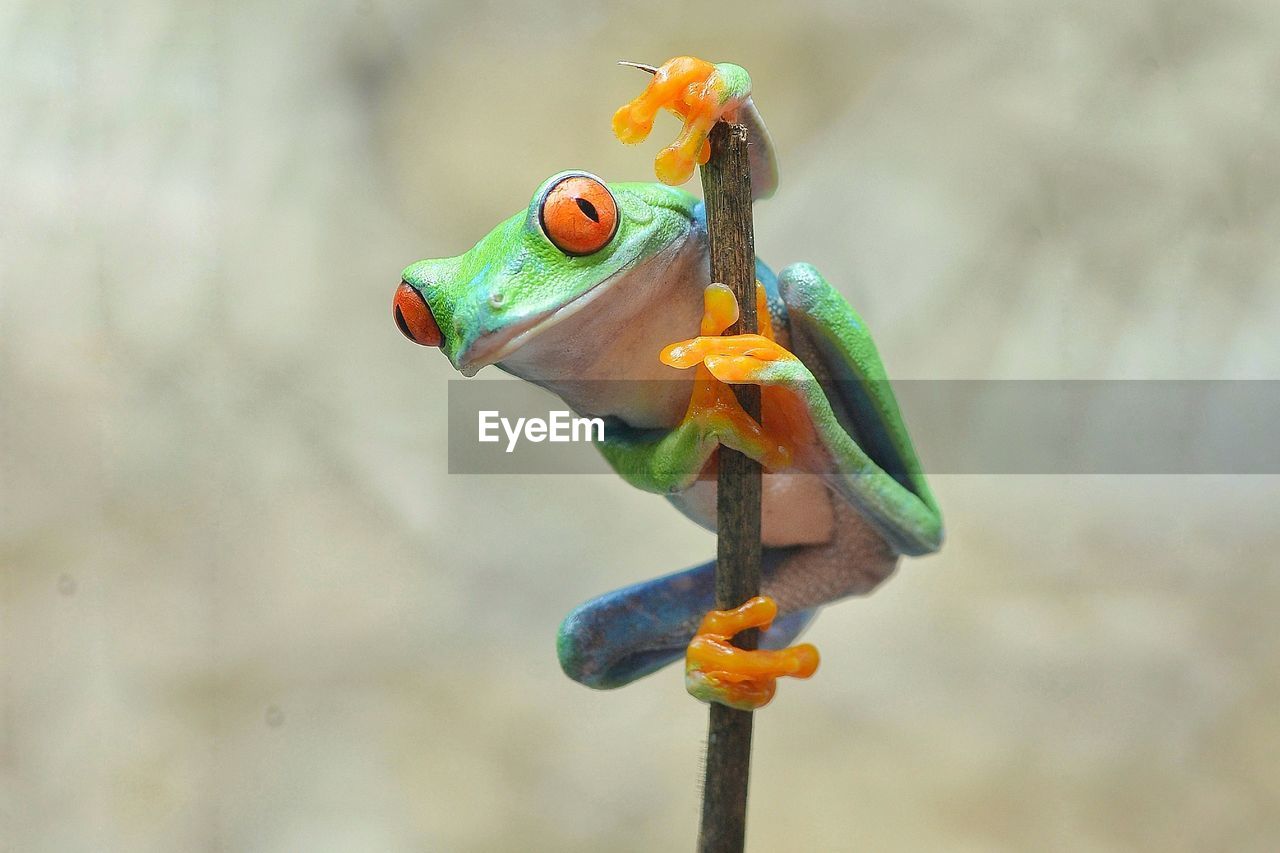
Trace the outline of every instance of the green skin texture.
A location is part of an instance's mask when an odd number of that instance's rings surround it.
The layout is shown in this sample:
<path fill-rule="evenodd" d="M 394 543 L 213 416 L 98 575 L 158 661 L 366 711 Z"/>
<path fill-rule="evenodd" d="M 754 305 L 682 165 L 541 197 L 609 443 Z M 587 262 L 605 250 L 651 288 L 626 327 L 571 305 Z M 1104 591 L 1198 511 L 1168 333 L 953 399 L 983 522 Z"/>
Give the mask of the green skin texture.
<path fill-rule="evenodd" d="M 855 402 L 824 389 L 813 373 L 813 357 L 760 363 L 758 382 L 787 386 L 802 399 L 828 462 L 817 472 L 830 489 L 869 522 L 896 554 L 917 555 L 937 551 L 944 537 L 941 513 L 923 474 L 877 349 L 866 326 L 842 296 L 809 264 L 796 264 L 782 271 L 769 299 L 774 318 L 813 343 L 824 379 L 834 378 L 857 390 Z M 501 223 L 462 256 L 416 262 L 404 270 L 402 279 L 424 296 L 443 334 L 442 349 L 455 367 L 469 376 L 485 364 L 498 363 L 513 339 L 599 286 L 689 239 L 701 214 L 700 201 L 686 192 L 662 184 L 620 183 L 608 185 L 618 205 L 618 230 L 606 246 L 590 256 L 568 256 L 551 243 L 540 225 L 538 208 L 545 191 L 565 173 L 549 178 L 534 194 L 528 208 Z M 623 480 L 645 491 L 674 497 L 691 487 L 720 444 L 761 459 L 759 437 L 741 434 L 726 420 L 708 417 L 685 420 L 671 429 L 613 429 L 597 447 Z M 750 79 L 739 66 L 722 66 L 726 100 L 749 104 Z M 876 434 L 877 458 L 892 457 L 899 475 L 886 472 L 854 436 Z M 565 658 L 567 621 L 560 640 L 562 662 Z M 593 686 L 617 686 L 637 673 L 613 682 Z"/>
<path fill-rule="evenodd" d="M 731 100 L 742 101 L 751 94 L 751 80 L 745 69 L 735 64 L 729 63 L 720 63 L 715 66 L 721 105 L 727 103 Z"/>

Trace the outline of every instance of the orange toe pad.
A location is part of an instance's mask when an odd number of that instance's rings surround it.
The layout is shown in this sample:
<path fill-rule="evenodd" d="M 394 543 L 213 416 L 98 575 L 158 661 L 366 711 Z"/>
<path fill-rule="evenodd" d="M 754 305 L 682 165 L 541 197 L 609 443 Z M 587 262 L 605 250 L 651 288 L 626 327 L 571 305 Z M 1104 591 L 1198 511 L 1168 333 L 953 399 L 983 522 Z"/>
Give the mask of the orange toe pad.
<path fill-rule="evenodd" d="M 777 614 L 777 605 L 768 597 L 756 596 L 734 610 L 708 612 L 686 652 L 686 686 L 690 694 L 703 701 L 715 702 L 744 710 L 754 710 L 768 703 L 776 691 L 776 678 L 783 676 L 809 678 L 819 665 L 818 651 L 812 644 L 802 644 L 775 651 L 739 649 L 730 642 L 735 634 L 752 627 L 767 628 Z"/>

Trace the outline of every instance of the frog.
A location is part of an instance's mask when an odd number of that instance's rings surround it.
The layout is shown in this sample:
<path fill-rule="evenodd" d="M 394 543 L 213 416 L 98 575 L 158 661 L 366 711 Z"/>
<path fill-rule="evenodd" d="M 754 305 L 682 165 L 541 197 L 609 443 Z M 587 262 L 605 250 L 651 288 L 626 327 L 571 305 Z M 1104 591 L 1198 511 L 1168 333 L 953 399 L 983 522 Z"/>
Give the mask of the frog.
<path fill-rule="evenodd" d="M 868 324 L 812 264 L 797 262 L 776 271 L 756 257 L 757 334 L 726 334 L 741 310 L 732 290 L 710 279 L 706 204 L 679 186 L 710 156 L 709 130 L 720 120 L 747 128 L 752 204 L 773 196 L 779 184 L 775 150 L 743 67 L 678 56 L 655 68 L 643 93 L 614 113 L 614 132 L 625 144 L 642 141 L 664 108 L 684 122 L 681 133 L 654 161 L 658 182 L 608 182 L 586 170 L 561 171 L 539 184 L 525 208 L 501 222 L 462 255 L 415 262 L 404 268 L 392 302 L 395 324 L 411 342 L 440 350 L 464 377 L 489 366 L 547 389 L 579 415 L 602 418 L 607 426 L 595 445 L 613 471 L 630 485 L 662 497 L 707 531 L 716 531 L 717 465 L 722 447 L 743 453 L 762 465 L 761 595 L 731 610 L 714 609 L 714 560 L 600 595 L 569 612 L 556 635 L 557 658 L 568 677 L 598 690 L 621 687 L 685 657 L 688 692 L 705 701 L 753 710 L 770 701 L 778 676 L 809 677 L 818 665 L 816 648 L 792 643 L 825 605 L 869 593 L 894 573 L 902 558 L 933 554 L 944 541 L 943 521 Z M 743 383 L 760 387 L 762 414 L 754 419 L 738 404 L 732 388 Z M 756 651 L 733 646 L 733 635 L 752 627 L 762 629 Z"/>

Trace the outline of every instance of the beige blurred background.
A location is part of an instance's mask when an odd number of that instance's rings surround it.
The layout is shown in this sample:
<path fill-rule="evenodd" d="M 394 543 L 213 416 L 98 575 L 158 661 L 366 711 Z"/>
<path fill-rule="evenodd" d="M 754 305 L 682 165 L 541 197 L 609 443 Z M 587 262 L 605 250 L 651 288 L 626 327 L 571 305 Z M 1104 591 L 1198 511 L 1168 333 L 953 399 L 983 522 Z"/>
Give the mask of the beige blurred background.
<path fill-rule="evenodd" d="M 691 53 L 746 65 L 781 153 L 782 192 L 757 210 L 758 249 L 774 265 L 814 261 L 868 318 L 893 375 L 914 378 L 1280 378 L 1280 7 L 1268 0 L 1170 2 L 570 2 L 54 3 L 19 0 L 0 6 L 0 259 L 0 849 L 7 851 L 646 851 L 692 849 L 706 711 L 686 696 L 674 667 L 617 693 L 591 693 L 560 674 L 552 644 L 562 614 L 595 593 L 709 558 L 715 542 L 658 499 L 606 477 L 459 477 L 445 473 L 445 359 L 403 341 L 388 316 L 399 269 L 418 258 L 460 253 L 560 168 L 587 168 L 611 179 L 646 179 L 661 138 L 634 151 L 611 139 L 607 117 L 645 81 L 611 63 Z M 951 536 L 940 555 L 910 563 L 875 596 L 829 608 L 810 633 L 825 661 L 813 682 L 788 685 L 758 720 L 749 845 L 753 851 L 1273 850 L 1280 846 L 1280 611 L 1278 477 L 935 477 Z"/>

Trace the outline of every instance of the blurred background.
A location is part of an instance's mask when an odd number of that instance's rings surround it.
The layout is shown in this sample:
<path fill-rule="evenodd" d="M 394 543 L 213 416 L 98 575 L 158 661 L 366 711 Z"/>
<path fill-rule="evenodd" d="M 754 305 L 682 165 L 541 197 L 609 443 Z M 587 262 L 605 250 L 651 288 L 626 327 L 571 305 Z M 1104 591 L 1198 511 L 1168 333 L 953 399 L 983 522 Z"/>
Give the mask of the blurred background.
<path fill-rule="evenodd" d="M 557 170 L 583 167 L 612 180 L 649 180 L 652 156 L 678 129 L 668 117 L 639 151 L 615 143 L 607 119 L 646 82 L 615 59 L 657 62 L 684 52 L 747 66 L 781 155 L 782 191 L 756 210 L 758 251 L 775 267 L 808 259 L 838 285 L 872 326 L 892 376 L 907 378 L 1280 378 L 1280 6 L 1265 0 L 810 2 L 430 2 L 47 3 L 19 0 L 0 7 L 0 263 L 0 849 L 16 851 L 641 851 L 691 849 L 696 832 L 706 709 L 686 696 L 676 667 L 612 694 L 587 691 L 559 673 L 555 629 L 570 607 L 607 589 L 707 560 L 715 541 L 660 500 L 609 477 L 449 477 L 445 465 L 446 360 L 401 339 L 388 314 L 399 271 L 412 260 L 461 253 Z M 1276 850 L 1280 835 L 1280 576 L 1276 573 L 1280 477 L 937 476 L 951 539 L 940 555 L 910 562 L 874 596 L 830 607 L 809 634 L 825 657 L 814 681 L 788 684 L 757 721 L 750 850 Z"/>

